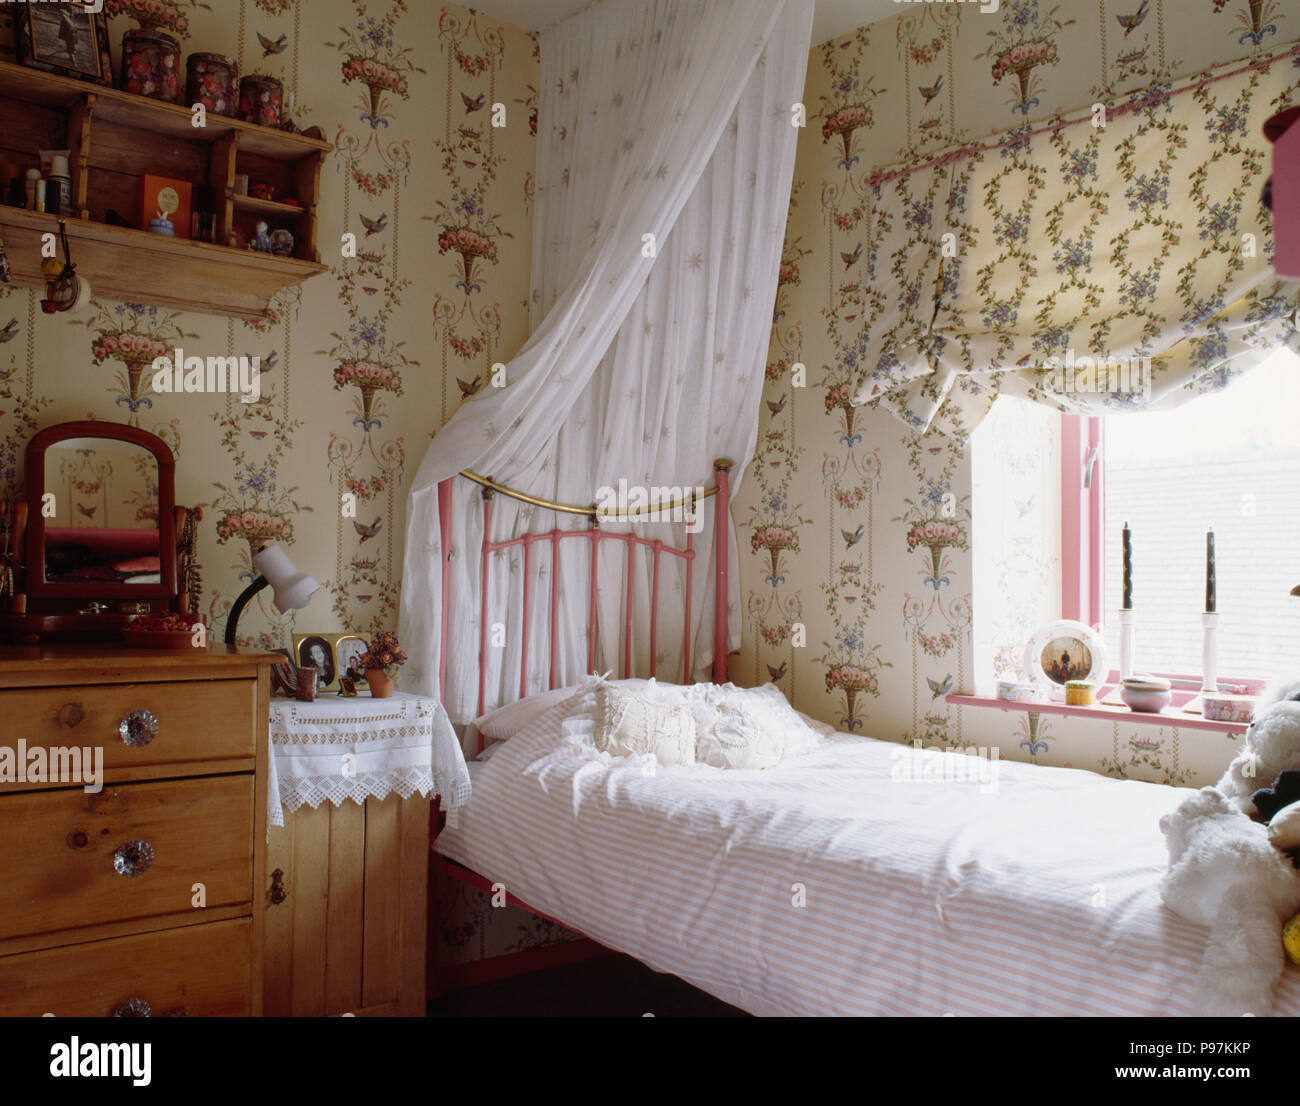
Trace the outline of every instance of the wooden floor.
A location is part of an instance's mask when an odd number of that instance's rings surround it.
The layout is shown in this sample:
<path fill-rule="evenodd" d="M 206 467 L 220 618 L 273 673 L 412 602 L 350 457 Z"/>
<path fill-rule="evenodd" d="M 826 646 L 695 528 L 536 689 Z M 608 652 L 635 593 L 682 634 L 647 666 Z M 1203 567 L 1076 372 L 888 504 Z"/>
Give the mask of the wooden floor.
<path fill-rule="evenodd" d="M 427 1005 L 429 1017 L 637 1017 L 649 1014 L 659 1017 L 747 1017 L 745 1013 L 693 987 L 674 976 L 657 973 L 629 957 L 614 955 L 538 971 L 491 983 L 449 992 Z"/>

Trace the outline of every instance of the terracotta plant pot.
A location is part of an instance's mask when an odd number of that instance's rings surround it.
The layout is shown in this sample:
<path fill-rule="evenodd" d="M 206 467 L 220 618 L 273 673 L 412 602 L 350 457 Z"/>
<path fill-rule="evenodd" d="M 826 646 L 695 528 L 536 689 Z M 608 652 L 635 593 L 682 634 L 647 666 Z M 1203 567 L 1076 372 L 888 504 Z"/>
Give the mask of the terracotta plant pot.
<path fill-rule="evenodd" d="M 371 690 L 372 698 L 387 698 L 393 695 L 395 683 L 394 678 L 388 675 L 381 669 L 365 669 L 365 676 Z"/>

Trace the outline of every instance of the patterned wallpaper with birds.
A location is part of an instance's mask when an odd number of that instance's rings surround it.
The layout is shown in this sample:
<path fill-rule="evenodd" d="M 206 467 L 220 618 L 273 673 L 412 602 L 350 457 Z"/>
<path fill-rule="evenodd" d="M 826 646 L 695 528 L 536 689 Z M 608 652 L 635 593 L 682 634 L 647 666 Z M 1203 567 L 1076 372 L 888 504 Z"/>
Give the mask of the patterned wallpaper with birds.
<path fill-rule="evenodd" d="M 736 506 L 746 630 L 735 678 L 750 682 L 776 681 L 800 709 L 852 732 L 940 746 L 998 746 L 1000 755 L 1180 784 L 1211 782 L 1232 754 L 1233 740 L 1217 733 L 1093 723 L 949 706 L 946 694 L 973 687 L 973 603 L 999 604 L 999 593 L 973 594 L 971 471 L 968 453 L 942 435 L 916 436 L 890 413 L 851 405 L 849 384 L 874 298 L 895 273 L 875 270 L 868 250 L 872 171 L 1065 112 L 1074 113 L 1132 90 L 1252 55 L 1276 53 L 1300 33 L 1300 11 L 1285 12 L 1280 0 L 1004 0 L 993 14 L 971 5 L 907 5 L 901 14 L 813 48 L 805 92 L 809 125 L 802 133 L 769 351 L 756 459 Z M 1019 538 L 1042 529 L 1045 501 L 1034 492 L 1052 454 L 1039 421 L 1021 419 L 1017 482 L 1007 490 Z M 994 627 L 1022 650 L 1031 629 L 1006 620 Z M 1013 570 L 1033 573 L 1039 568 L 1022 557 Z"/>
<path fill-rule="evenodd" d="M 277 616 L 263 592 L 239 624 L 242 641 L 286 648 L 293 632 L 396 628 L 406 486 L 430 436 L 489 373 L 492 362 L 508 360 L 527 336 L 538 54 L 534 35 L 464 8 L 394 0 L 230 0 L 219 5 L 168 0 L 188 23 L 183 50 L 229 52 L 245 73 L 264 72 L 283 79 L 299 126 L 320 125 L 337 148 L 322 172 L 321 249 L 330 271 L 279 297 L 265 321 L 253 324 L 112 301 L 112 287 L 97 287 L 95 309 L 78 319 L 42 315 L 36 293 L 0 284 L 0 486 L 9 494 L 20 486 L 23 446 L 37 427 L 85 417 L 137 424 L 164 437 L 178 453 L 177 501 L 205 507 L 200 539 L 205 612 L 219 633 L 231 602 L 252 576 L 252 555 L 268 541 L 281 541 L 299 567 L 320 579 L 327 589 L 296 615 Z M 150 394 L 146 371 L 153 358 L 180 344 L 191 354 L 260 356 L 262 400 L 249 405 L 223 396 Z M 12 17 L 0 12 L 0 55 L 12 59 Z M 130 19 L 109 21 L 115 58 Z M 356 235 L 356 258 L 342 257 L 343 233 Z M 491 105 L 505 106 L 505 126 L 492 127 Z M 343 492 L 355 496 L 355 513 L 343 514 Z"/>

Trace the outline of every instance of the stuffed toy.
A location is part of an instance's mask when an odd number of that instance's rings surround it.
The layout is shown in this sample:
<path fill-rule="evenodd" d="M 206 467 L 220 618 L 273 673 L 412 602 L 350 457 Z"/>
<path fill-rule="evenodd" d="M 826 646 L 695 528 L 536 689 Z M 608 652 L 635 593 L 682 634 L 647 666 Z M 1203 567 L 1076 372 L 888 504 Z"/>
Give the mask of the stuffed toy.
<path fill-rule="evenodd" d="M 1169 847 L 1170 866 L 1161 886 L 1163 901 L 1180 916 L 1211 929 L 1196 986 L 1196 1013 L 1203 1016 L 1266 1015 L 1272 1008 L 1272 990 L 1285 964 L 1284 953 L 1300 952 L 1300 874 L 1282 850 L 1293 831 L 1291 803 L 1275 806 L 1291 794 L 1290 774 L 1300 763 L 1300 680 L 1265 693 L 1241 749 L 1215 787 L 1204 787 L 1159 821 Z M 1288 815 L 1273 831 L 1255 796 L 1273 816 Z"/>

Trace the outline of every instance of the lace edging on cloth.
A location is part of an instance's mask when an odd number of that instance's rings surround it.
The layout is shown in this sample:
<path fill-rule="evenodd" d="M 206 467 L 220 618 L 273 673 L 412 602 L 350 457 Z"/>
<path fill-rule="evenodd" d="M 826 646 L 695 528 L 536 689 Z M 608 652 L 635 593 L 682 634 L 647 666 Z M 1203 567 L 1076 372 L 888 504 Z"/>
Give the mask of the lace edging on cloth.
<path fill-rule="evenodd" d="M 305 805 L 315 809 L 327 801 L 337 806 L 350 799 L 362 805 L 370 797 L 382 800 L 393 792 L 405 799 L 418 792 L 422 797 L 440 793 L 446 806 L 456 808 L 468 800 L 470 792 L 469 783 L 453 783 L 447 786 L 426 767 L 410 767 L 375 773 L 363 773 L 351 778 L 335 775 L 289 778 L 281 777 L 279 781 L 280 805 L 275 806 L 271 814 L 271 825 L 284 826 L 284 808 L 293 813 Z"/>

